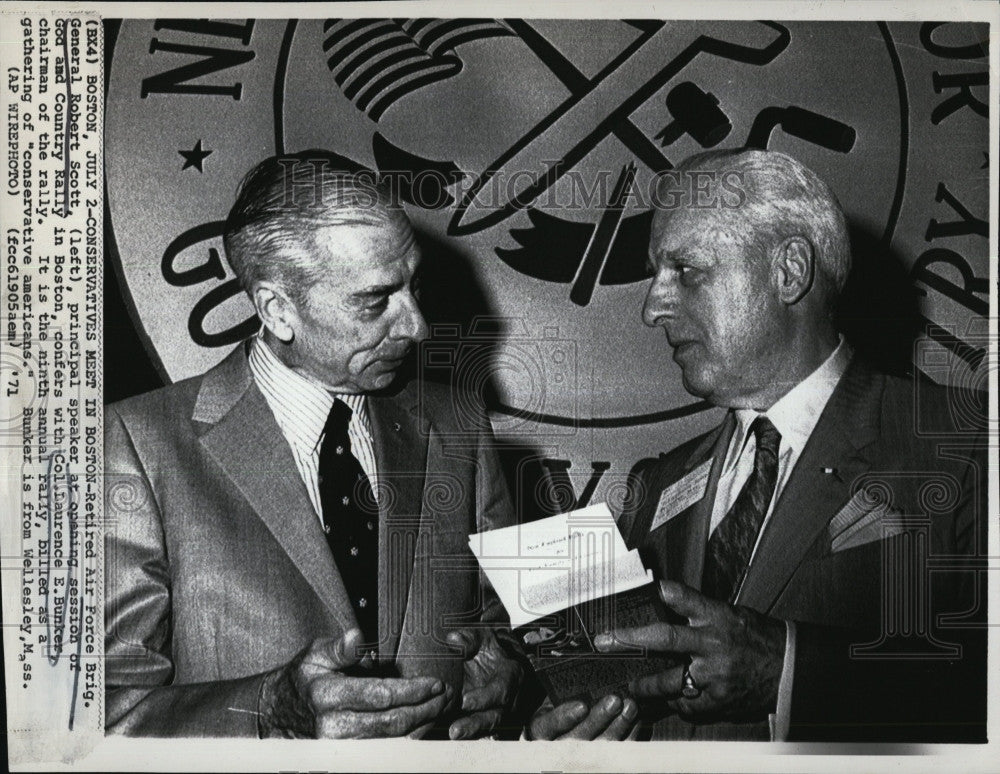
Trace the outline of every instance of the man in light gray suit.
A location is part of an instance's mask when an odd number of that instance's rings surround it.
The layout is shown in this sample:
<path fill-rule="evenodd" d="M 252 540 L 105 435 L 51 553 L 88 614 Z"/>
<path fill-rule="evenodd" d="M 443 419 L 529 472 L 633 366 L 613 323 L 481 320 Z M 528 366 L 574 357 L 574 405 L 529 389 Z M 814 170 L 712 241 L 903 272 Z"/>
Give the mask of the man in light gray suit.
<path fill-rule="evenodd" d="M 106 407 L 106 452 L 110 524 L 106 539 L 106 720 L 108 731 L 131 734 L 326 737 L 422 735 L 436 725 L 454 739 L 491 734 L 512 702 L 522 671 L 496 639 L 504 614 L 468 552 L 467 535 L 511 523 L 512 509 L 486 420 L 461 415 L 450 390 L 429 383 L 398 384 L 397 373 L 427 329 L 417 301 L 420 254 L 409 221 L 384 187 L 332 154 L 311 151 L 262 161 L 245 179 L 224 230 L 227 256 L 262 321 L 262 330 L 203 375 Z"/>

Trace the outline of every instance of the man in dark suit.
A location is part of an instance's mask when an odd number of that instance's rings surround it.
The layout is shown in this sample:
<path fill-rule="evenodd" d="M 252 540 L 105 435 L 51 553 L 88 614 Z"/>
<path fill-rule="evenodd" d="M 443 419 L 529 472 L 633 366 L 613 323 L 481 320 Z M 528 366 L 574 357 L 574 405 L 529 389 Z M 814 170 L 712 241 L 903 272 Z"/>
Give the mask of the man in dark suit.
<path fill-rule="evenodd" d="M 487 423 L 458 415 L 450 390 L 427 383 L 395 384 L 401 365 L 427 330 L 417 302 L 420 255 L 410 224 L 387 190 L 331 154 L 309 152 L 264 160 L 245 178 L 224 230 L 227 256 L 262 320 L 262 331 L 205 374 L 106 408 L 106 466 L 110 519 L 106 542 L 106 723 L 109 731 L 131 734 L 356 737 L 422 735 L 437 724 L 453 739 L 490 734 L 511 702 L 522 671 L 496 640 L 503 614 L 495 595 L 482 582 L 466 541 L 470 533 L 509 524 L 513 516 Z"/>
<path fill-rule="evenodd" d="M 661 624 L 600 635 L 595 646 L 608 652 L 635 645 L 688 657 L 687 664 L 638 681 L 632 686 L 653 739 L 985 741 L 985 639 L 986 473 L 984 421 L 959 410 L 943 386 L 881 374 L 856 358 L 834 326 L 836 303 L 851 265 L 845 216 L 829 187 L 802 164 L 780 153 L 748 150 L 698 154 L 665 179 L 652 229 L 649 259 L 655 274 L 642 311 L 647 325 L 662 327 L 689 392 L 729 411 L 719 427 L 656 458 L 641 461 L 633 470 L 634 497 L 618 522 L 626 541 L 662 579 L 661 593 L 669 608 L 688 619 L 687 625 Z"/>

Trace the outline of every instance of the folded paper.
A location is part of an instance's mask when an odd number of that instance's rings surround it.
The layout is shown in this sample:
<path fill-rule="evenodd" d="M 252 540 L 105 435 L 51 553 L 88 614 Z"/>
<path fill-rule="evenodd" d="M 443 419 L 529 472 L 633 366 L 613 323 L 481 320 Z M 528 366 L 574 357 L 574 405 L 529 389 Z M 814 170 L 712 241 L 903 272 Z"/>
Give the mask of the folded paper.
<path fill-rule="evenodd" d="M 636 550 L 628 551 L 609 508 L 604 503 L 540 520 L 473 535 L 468 539 L 471 549 L 508 612 L 513 628 L 570 607 L 633 589 L 652 582 L 652 574 L 644 568 Z"/>
<path fill-rule="evenodd" d="M 628 695 L 628 686 L 633 679 L 677 666 L 678 660 L 662 654 L 648 654 L 638 648 L 626 653 L 599 653 L 592 643 L 597 634 L 619 628 L 642 626 L 662 621 L 682 622 L 671 616 L 659 596 L 652 573 L 644 568 L 637 550 L 628 550 L 607 505 L 600 504 L 541 520 L 474 535 L 469 540 L 470 547 L 507 610 L 514 629 L 542 685 L 556 704 L 581 698 L 591 704 L 607 694 Z"/>

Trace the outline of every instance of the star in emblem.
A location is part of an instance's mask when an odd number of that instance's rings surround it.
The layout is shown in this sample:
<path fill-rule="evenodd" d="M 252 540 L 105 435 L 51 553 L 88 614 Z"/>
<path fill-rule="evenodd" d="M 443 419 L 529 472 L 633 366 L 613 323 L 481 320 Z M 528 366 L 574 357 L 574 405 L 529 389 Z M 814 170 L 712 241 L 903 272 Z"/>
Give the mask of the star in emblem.
<path fill-rule="evenodd" d="M 192 167 L 196 168 L 201 173 L 203 173 L 203 162 L 205 158 L 213 152 L 213 150 L 204 150 L 202 147 L 202 140 L 199 139 L 192 150 L 188 151 L 182 150 L 177 151 L 185 160 L 182 170 Z"/>

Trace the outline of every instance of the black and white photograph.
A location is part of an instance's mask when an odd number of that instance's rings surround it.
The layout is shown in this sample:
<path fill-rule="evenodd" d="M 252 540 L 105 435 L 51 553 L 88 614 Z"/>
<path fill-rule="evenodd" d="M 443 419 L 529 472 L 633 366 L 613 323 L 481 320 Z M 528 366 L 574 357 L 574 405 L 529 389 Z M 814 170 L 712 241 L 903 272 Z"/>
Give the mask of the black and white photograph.
<path fill-rule="evenodd" d="M 5 703 L 10 770 L 828 771 L 837 769 L 990 771 L 1000 737 L 998 649 L 997 174 L 996 4 L 964 3 L 570 4 L 400 2 L 267 4 L 10 4 L 0 19 L 4 161 L 0 422 Z"/>

